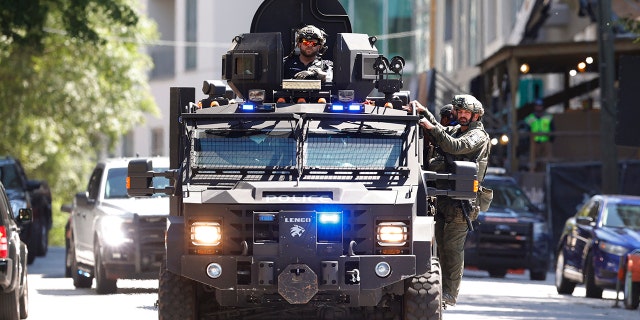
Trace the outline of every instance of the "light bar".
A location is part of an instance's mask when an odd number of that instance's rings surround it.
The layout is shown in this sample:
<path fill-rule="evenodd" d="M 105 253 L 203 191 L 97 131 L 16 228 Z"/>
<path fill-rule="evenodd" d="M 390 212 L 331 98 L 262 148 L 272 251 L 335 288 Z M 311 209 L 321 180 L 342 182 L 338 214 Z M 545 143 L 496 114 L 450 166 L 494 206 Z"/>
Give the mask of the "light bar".
<path fill-rule="evenodd" d="M 239 111 L 246 112 L 252 112 L 256 111 L 257 107 L 255 104 L 250 103 L 247 103 L 239 105 Z"/>
<path fill-rule="evenodd" d="M 332 104 L 328 104 L 328 109 L 330 112 L 337 113 L 364 113 L 365 109 L 364 104 L 358 103 L 345 104 L 339 103 L 334 103 Z"/>
<path fill-rule="evenodd" d="M 318 222 L 321 224 L 335 224 L 340 223 L 340 213 L 336 212 L 318 212 Z"/>

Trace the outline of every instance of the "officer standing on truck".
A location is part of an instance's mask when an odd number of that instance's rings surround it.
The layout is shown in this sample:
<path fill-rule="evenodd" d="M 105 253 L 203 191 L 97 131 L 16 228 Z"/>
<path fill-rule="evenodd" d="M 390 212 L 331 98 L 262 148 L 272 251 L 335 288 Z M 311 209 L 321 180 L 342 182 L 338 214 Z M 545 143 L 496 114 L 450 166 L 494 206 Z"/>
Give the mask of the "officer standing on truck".
<path fill-rule="evenodd" d="M 490 148 L 490 139 L 481 122 L 484 111 L 482 104 L 472 95 L 462 94 L 454 97 L 452 104 L 457 117 L 458 125 L 445 127 L 438 123 L 433 115 L 417 101 L 412 101 L 409 107 L 425 117 L 420 119 L 420 125 L 426 130 L 440 150 L 429 162 L 429 170 L 444 173 L 449 173 L 448 166 L 453 161 L 469 161 L 476 162 L 478 166 L 478 181 L 482 182 L 486 170 Z M 477 217 L 479 210 L 476 204 L 468 201 L 455 200 L 445 196 L 437 196 L 436 228 L 435 232 L 438 252 L 442 269 L 443 293 L 443 303 L 452 306 L 456 304 L 464 266 L 464 243 L 472 221 Z"/>
<path fill-rule="evenodd" d="M 288 56 L 284 58 L 283 65 L 284 72 L 283 79 L 318 79 L 324 82 L 331 82 L 333 77 L 333 61 L 321 59 L 322 54 L 327 50 L 326 41 L 327 34 L 322 30 L 312 25 L 307 25 L 297 31 L 296 38 L 296 48 L 299 49 L 299 54 L 295 54 L 297 50 L 293 50 Z"/>

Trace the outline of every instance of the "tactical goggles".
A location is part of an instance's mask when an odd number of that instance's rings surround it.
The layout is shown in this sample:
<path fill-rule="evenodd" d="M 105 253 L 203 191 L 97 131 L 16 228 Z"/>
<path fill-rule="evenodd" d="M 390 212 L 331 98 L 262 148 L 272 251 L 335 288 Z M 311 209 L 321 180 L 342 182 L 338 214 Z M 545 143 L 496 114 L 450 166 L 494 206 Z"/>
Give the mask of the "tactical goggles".
<path fill-rule="evenodd" d="M 318 42 L 314 40 L 309 40 L 303 39 L 299 42 L 306 46 L 310 46 L 314 47 L 320 44 Z"/>

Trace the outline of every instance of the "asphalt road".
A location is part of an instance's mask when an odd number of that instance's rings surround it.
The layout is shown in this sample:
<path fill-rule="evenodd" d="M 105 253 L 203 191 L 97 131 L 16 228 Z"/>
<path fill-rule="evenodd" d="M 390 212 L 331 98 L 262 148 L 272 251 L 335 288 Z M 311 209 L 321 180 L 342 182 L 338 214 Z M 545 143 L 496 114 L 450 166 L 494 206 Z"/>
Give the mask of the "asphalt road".
<path fill-rule="evenodd" d="M 584 286 L 578 286 L 572 296 L 558 295 L 555 290 L 553 273 L 549 273 L 546 281 L 530 281 L 527 273 L 519 275 L 509 274 L 503 279 L 489 278 L 486 272 L 466 270 L 462 285 L 458 304 L 444 311 L 443 320 L 497 320 L 543 319 L 554 320 L 558 319 L 601 320 L 640 320 L 640 310 L 625 310 L 621 300 L 618 304 L 619 308 L 615 308 L 615 291 L 605 290 L 603 299 L 585 299 Z M 74 289 L 71 278 L 64 278 L 64 248 L 52 247 L 46 257 L 39 257 L 29 268 L 29 289 L 30 296 L 29 319 L 39 320 L 44 319 L 100 319 L 121 320 L 130 319 L 143 320 L 158 319 L 157 312 L 154 306 L 157 298 L 157 280 L 118 280 L 118 293 L 110 295 L 97 295 L 94 289 Z"/>

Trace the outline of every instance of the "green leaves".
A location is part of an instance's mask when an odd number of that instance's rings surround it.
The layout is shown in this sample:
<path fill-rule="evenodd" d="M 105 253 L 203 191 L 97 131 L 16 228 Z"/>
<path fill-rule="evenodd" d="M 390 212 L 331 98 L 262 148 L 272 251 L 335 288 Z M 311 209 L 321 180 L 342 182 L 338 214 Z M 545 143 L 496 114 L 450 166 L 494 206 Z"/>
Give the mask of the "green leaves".
<path fill-rule="evenodd" d="M 142 51 L 142 44 L 157 38 L 154 24 L 136 12 L 137 0 L 0 0 L 0 135 L 0 154 L 9 154 L 20 158 L 30 177 L 48 180 L 56 196 L 70 198 L 85 185 L 88 172 L 100 153 L 114 148 L 119 139 L 143 120 L 146 113 L 158 114 L 157 108 L 149 91 L 147 75 L 152 66 L 151 59 Z"/>

